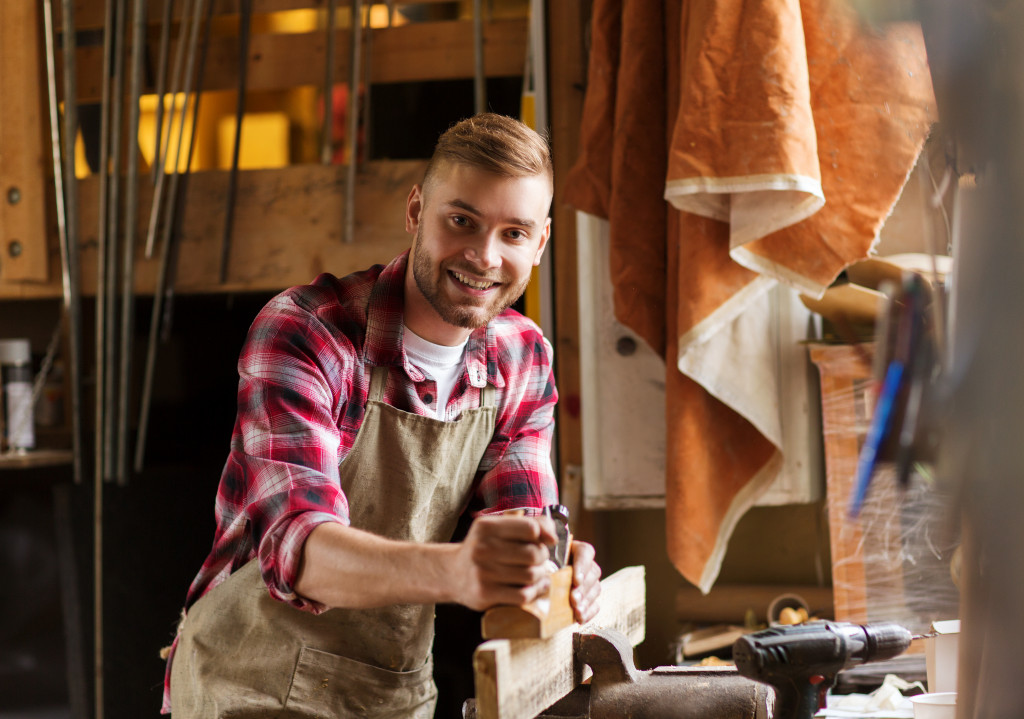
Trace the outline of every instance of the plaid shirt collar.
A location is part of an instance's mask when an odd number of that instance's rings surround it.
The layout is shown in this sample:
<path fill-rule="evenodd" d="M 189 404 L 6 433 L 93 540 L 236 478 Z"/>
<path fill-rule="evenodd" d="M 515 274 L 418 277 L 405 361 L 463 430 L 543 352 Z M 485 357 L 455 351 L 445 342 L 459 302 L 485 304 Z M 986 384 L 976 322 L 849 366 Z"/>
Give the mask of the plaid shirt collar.
<path fill-rule="evenodd" d="M 371 291 L 367 309 L 367 324 L 364 360 L 368 365 L 401 366 L 414 382 L 424 381 L 423 373 L 409 362 L 402 343 L 403 322 L 404 286 L 407 264 L 410 251 L 406 250 L 388 264 L 378 277 Z M 498 372 L 497 356 L 498 352 L 496 337 L 492 327 L 489 325 L 473 330 L 467 343 L 465 356 L 469 381 L 472 386 L 482 388 L 488 383 L 497 388 L 504 388 L 505 380 Z"/>

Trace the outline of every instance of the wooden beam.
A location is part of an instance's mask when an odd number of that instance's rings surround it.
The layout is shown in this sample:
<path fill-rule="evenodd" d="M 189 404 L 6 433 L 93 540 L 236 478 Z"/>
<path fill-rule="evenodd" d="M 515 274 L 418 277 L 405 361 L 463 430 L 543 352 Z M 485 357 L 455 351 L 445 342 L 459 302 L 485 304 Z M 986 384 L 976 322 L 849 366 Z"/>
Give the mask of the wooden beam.
<path fill-rule="evenodd" d="M 863 551 L 866 540 L 862 527 L 862 518 L 850 519 L 845 499 L 851 495 L 860 448 L 859 427 L 866 426 L 858 417 L 856 397 L 858 384 L 862 387 L 872 375 L 871 362 L 862 358 L 863 349 L 849 345 L 811 346 L 810 355 L 819 372 L 821 388 L 823 432 L 824 436 L 831 551 L 835 618 L 842 621 L 867 622 L 867 579 Z M 861 409 L 870 416 L 870 409 Z"/>
<path fill-rule="evenodd" d="M 47 169 L 51 162 L 44 91 L 47 85 L 43 62 L 40 4 L 31 0 L 4 0 L 0 5 L 0 96 L 6 100 L 0 104 L 0 235 L 0 280 L 41 282 L 47 279 L 48 257 L 44 243 L 38 241 L 46 232 L 47 185 L 50 174 Z"/>
<path fill-rule="evenodd" d="M 368 61 L 374 83 L 418 82 L 472 78 L 474 74 L 472 22 L 468 21 L 425 22 L 372 30 L 373 39 L 365 45 L 373 51 Z M 323 83 L 326 32 L 259 34 L 251 38 L 247 78 L 248 92 L 279 90 L 302 86 L 319 86 Z M 508 19 L 485 22 L 485 71 L 488 77 L 522 76 L 527 44 L 527 19 Z M 236 89 L 238 74 L 238 36 L 211 37 L 203 85 L 204 90 Z M 97 102 L 101 95 L 102 71 L 102 45 L 81 46 L 77 53 L 77 93 L 81 102 Z M 338 51 L 334 77 L 348 77 L 348 52 Z M 350 34 L 347 29 L 337 30 L 336 48 L 348 47 Z M 154 41 L 147 50 L 151 55 L 156 52 L 157 45 Z M 170 57 L 174 56 L 177 39 L 171 42 Z M 142 94 L 154 93 L 154 87 L 145 86 Z M 156 66 L 156 57 L 149 59 Z"/>
<path fill-rule="evenodd" d="M 326 11 L 328 0 L 253 0 L 253 14 L 258 15 L 284 11 L 309 9 Z M 95 0 L 76 0 L 75 5 L 75 22 L 78 29 L 100 29 L 103 25 L 103 3 Z M 241 0 L 215 0 L 214 15 L 237 15 L 240 11 Z M 147 0 L 148 18 L 161 18 L 165 5 L 165 0 Z M 424 5 L 451 2 L 451 0 L 418 0 L 404 2 L 400 0 L 394 4 L 399 7 L 413 5 Z M 181 1 L 174 3 L 173 16 L 176 21 L 181 15 Z M 338 0 L 338 8 L 348 8 L 351 4 L 350 0 Z M 59 3 L 55 6 L 59 26 Z"/>
<path fill-rule="evenodd" d="M 589 0 L 561 0 L 548 3 L 549 68 L 551 133 L 555 181 L 552 242 L 555 296 L 556 356 L 557 383 L 560 396 L 557 411 L 559 478 L 578 477 L 583 463 L 581 409 L 581 391 L 578 300 L 576 210 L 564 202 L 564 182 L 579 153 L 581 119 L 586 80 L 586 51 L 583 38 L 588 22 L 590 4 Z M 594 540 L 590 515 L 581 514 L 574 517 L 574 530 L 581 539 Z"/>
<path fill-rule="evenodd" d="M 623 569 L 602 581 L 601 609 L 596 619 L 582 627 L 578 625 L 564 629 L 548 639 L 512 639 L 490 640 L 480 645 L 474 653 L 475 692 L 479 719 L 531 719 L 569 692 L 584 679 L 584 668 L 573 653 L 573 636 L 578 632 L 604 628 L 622 632 L 634 646 L 644 641 L 646 616 L 645 569 L 642 565 Z"/>
<path fill-rule="evenodd" d="M 696 587 L 688 586 L 679 589 L 676 596 L 676 613 L 679 621 L 742 624 L 749 609 L 755 611 L 759 622 L 767 621 L 767 610 L 774 599 L 783 595 L 796 595 L 804 599 L 811 612 L 822 618 L 833 618 L 833 599 L 831 586 L 821 587 L 810 585 L 788 585 L 716 584 L 708 594 L 702 594 Z"/>
<path fill-rule="evenodd" d="M 379 263 L 386 263 L 411 244 L 403 225 L 406 198 L 412 185 L 421 180 L 426 161 L 374 161 L 361 166 L 356 191 L 356 236 L 351 243 L 342 242 L 345 166 L 299 165 L 276 169 L 240 171 L 231 256 L 226 284 L 218 281 L 219 254 L 228 179 L 228 171 L 202 171 L 190 175 L 178 264 L 176 291 L 183 293 L 278 291 L 292 285 L 307 283 L 322 271 L 342 275 Z M 98 178 L 92 177 L 80 181 L 82 292 L 87 295 L 95 293 Z M 158 261 L 143 258 L 142 243 L 150 212 L 153 183 L 142 176 L 140 186 L 135 285 L 138 294 L 151 294 L 155 285 Z M 60 297 L 60 279 L 54 275 L 42 283 L 0 281 L 0 298 Z M 48 247 L 52 257 L 57 258 L 55 229 L 51 230 Z"/>

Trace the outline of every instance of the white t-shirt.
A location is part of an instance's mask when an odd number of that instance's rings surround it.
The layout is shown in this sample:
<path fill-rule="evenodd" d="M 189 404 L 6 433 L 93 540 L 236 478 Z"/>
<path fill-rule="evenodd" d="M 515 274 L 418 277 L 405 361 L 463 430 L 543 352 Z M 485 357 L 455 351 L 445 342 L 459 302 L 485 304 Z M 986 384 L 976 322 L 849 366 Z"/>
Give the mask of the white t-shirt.
<path fill-rule="evenodd" d="M 407 327 L 404 327 L 403 345 L 409 360 L 426 374 L 435 380 L 437 388 L 436 408 L 435 413 L 437 419 L 444 420 L 446 405 L 464 364 L 464 351 L 468 340 L 457 346 L 447 346 L 435 344 L 418 336 Z"/>

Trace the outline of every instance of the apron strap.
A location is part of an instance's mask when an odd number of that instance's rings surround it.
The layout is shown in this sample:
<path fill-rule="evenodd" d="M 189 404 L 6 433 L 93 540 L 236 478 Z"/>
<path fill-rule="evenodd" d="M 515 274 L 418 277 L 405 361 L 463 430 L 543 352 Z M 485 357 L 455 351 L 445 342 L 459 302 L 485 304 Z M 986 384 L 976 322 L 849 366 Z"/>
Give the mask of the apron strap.
<path fill-rule="evenodd" d="M 488 382 L 480 391 L 480 407 L 490 407 L 495 405 L 495 389 L 493 385 Z"/>
<path fill-rule="evenodd" d="M 382 401 L 387 377 L 388 367 L 383 365 L 377 365 L 372 368 L 370 386 L 368 392 L 368 401 Z"/>

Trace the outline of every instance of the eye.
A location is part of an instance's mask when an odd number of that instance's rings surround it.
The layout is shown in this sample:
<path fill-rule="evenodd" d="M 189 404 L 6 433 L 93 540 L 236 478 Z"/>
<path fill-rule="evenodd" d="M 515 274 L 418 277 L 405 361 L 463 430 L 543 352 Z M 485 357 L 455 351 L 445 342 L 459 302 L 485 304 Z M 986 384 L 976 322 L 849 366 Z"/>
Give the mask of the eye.
<path fill-rule="evenodd" d="M 520 229 L 510 229 L 506 234 L 509 239 L 517 241 L 529 239 L 527 233 Z"/>
<path fill-rule="evenodd" d="M 451 223 L 458 227 L 469 227 L 471 223 L 470 219 L 462 215 L 451 215 Z"/>

